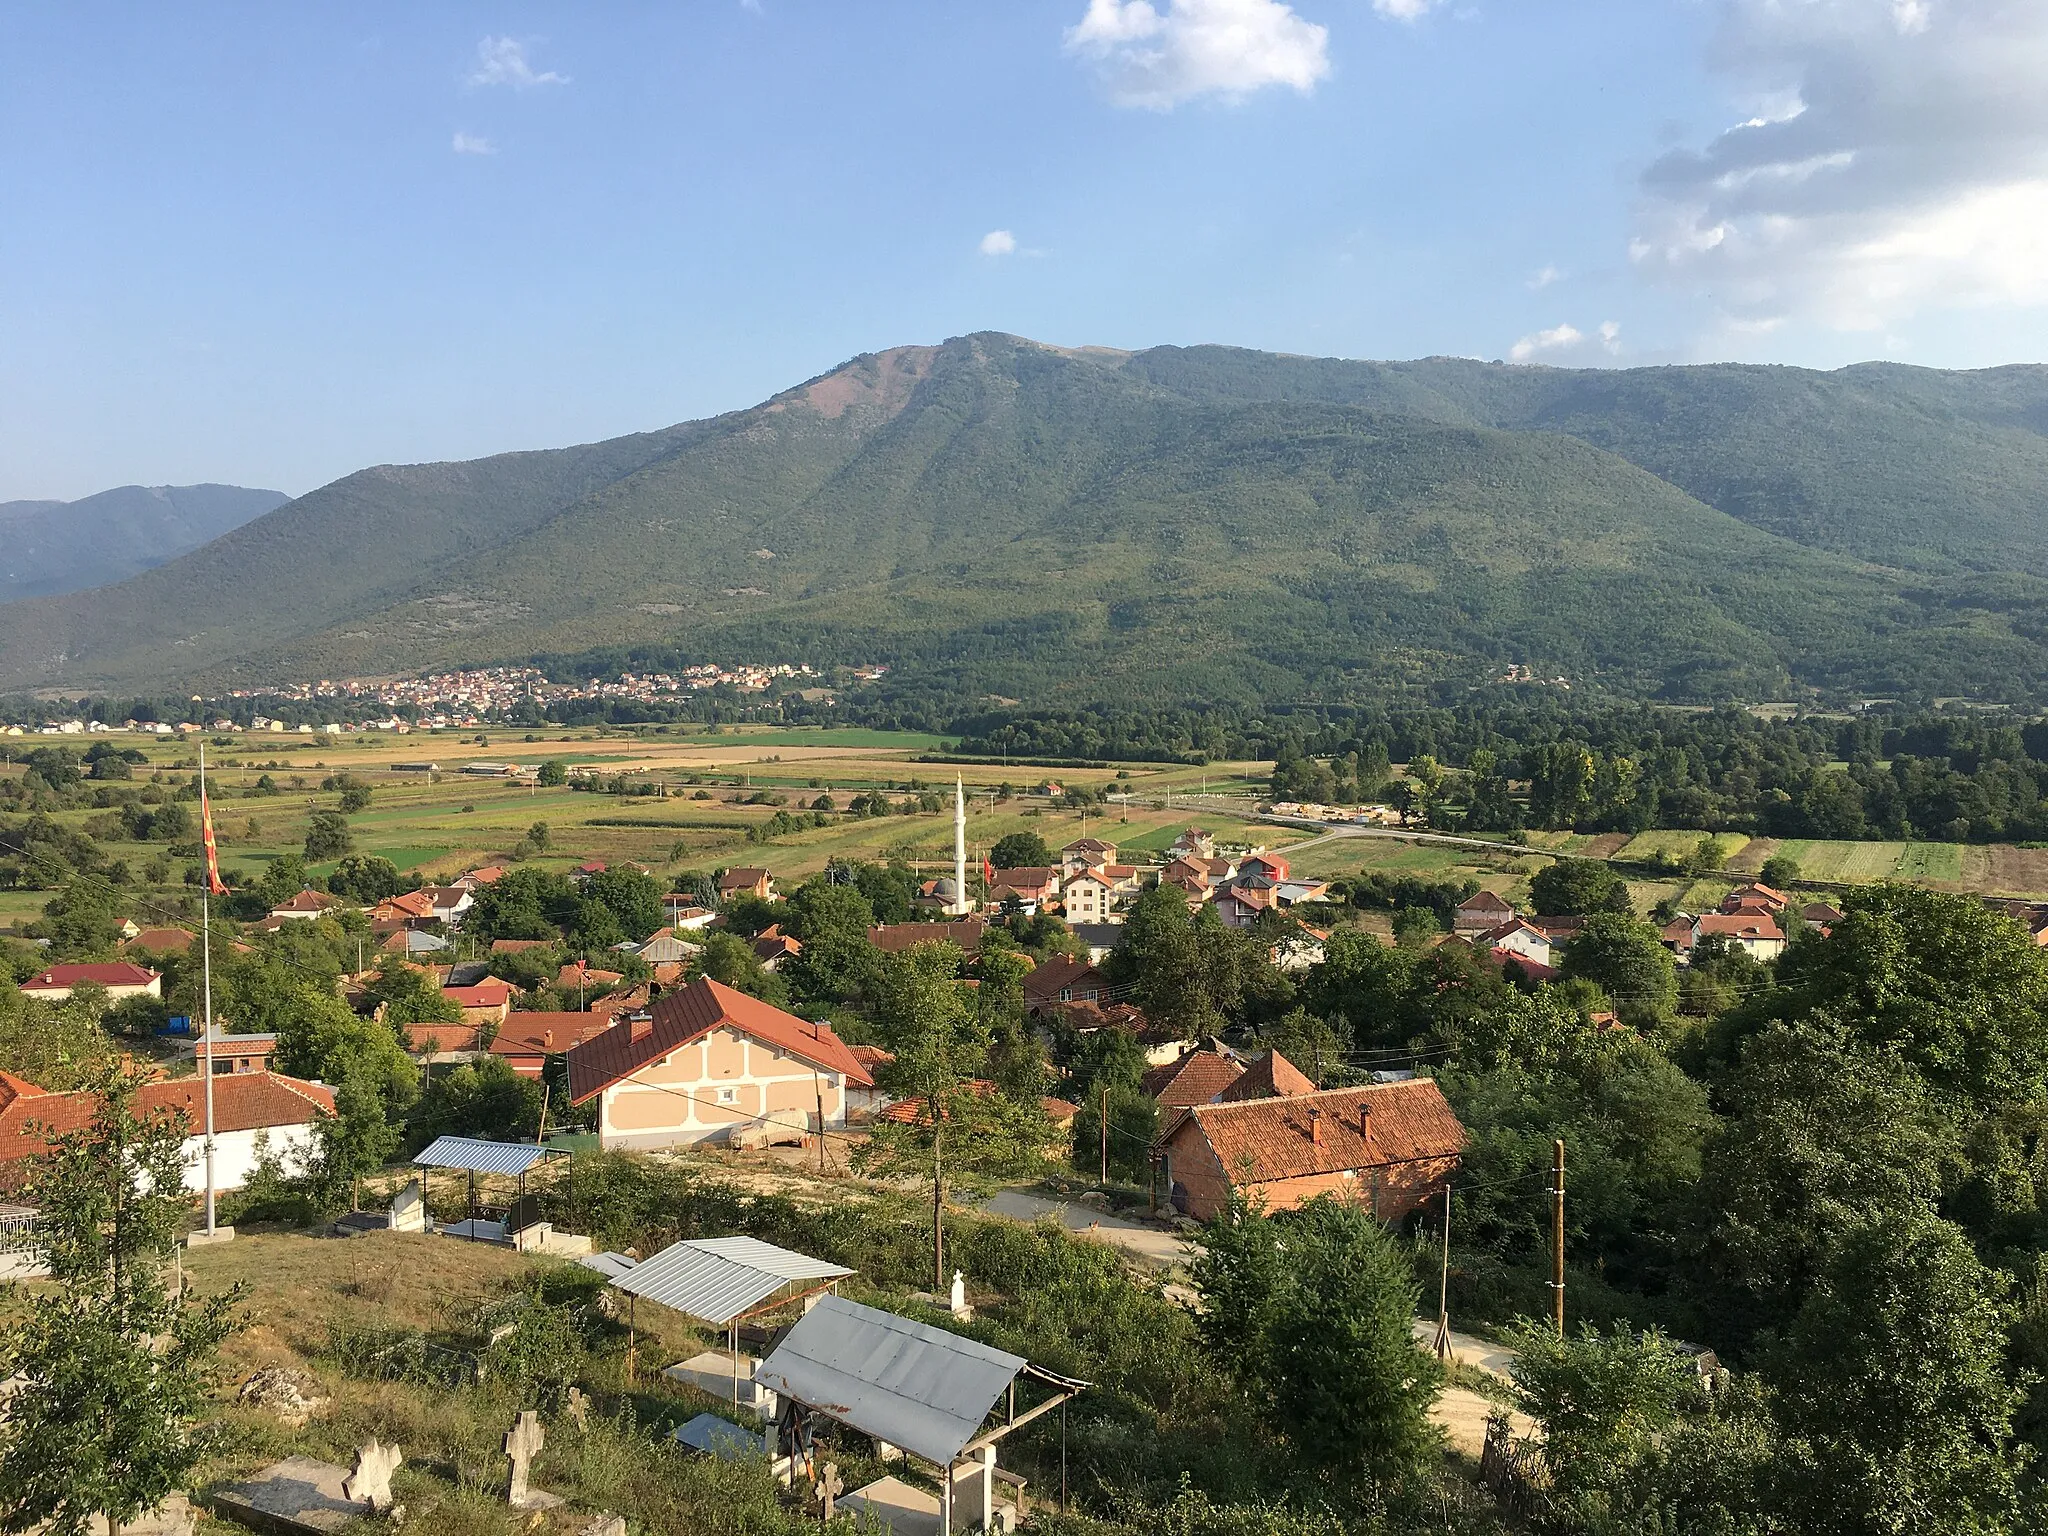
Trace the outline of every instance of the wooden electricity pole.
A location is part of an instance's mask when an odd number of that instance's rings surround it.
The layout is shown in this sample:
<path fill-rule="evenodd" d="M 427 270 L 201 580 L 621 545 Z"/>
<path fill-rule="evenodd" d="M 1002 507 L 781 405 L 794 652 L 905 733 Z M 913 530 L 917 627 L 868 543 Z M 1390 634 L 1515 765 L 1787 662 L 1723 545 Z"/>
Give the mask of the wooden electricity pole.
<path fill-rule="evenodd" d="M 1108 1117 L 1107 1104 L 1107 1089 L 1106 1084 L 1101 1091 L 1099 1116 L 1101 1157 L 1100 1164 L 1100 1182 L 1106 1189 L 1107 1181 Z"/>
<path fill-rule="evenodd" d="M 1447 1181 L 1444 1191 L 1444 1210 L 1440 1268 L 1439 1318 L 1436 1345 L 1436 1352 L 1440 1360 L 1447 1360 L 1452 1356 L 1447 1304 L 1448 1264 L 1452 1203 L 1452 1190 Z"/>
<path fill-rule="evenodd" d="M 1561 1138 L 1554 1141 L 1553 1180 L 1553 1301 L 1555 1330 L 1560 1339 L 1564 1338 L 1565 1328 L 1565 1143 Z"/>

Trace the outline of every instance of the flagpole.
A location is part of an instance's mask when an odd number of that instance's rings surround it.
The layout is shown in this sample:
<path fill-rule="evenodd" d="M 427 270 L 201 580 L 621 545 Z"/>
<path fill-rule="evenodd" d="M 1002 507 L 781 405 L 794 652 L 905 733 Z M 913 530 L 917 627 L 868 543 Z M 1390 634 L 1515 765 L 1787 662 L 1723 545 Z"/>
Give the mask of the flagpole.
<path fill-rule="evenodd" d="M 205 1227 L 209 1239 L 216 1235 L 215 1143 L 213 1021 L 211 1002 L 210 965 L 210 895 L 214 879 L 215 858 L 212 851 L 213 838 L 205 782 L 204 741 L 202 737 L 199 749 L 199 771 L 203 829 L 208 846 L 206 878 L 202 881 L 203 1049 L 205 1139 L 204 1143 Z"/>

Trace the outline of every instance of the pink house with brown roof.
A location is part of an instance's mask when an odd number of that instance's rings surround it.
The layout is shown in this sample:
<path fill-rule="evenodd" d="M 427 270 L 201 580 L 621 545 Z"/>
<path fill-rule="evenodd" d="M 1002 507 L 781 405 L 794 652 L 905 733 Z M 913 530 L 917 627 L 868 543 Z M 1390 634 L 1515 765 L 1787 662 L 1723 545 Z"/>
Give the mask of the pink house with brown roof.
<path fill-rule="evenodd" d="M 572 1103 L 597 1103 L 599 1140 L 603 1148 L 659 1148 L 731 1139 L 733 1133 L 774 1120 L 819 1129 L 845 1126 L 849 1089 L 873 1087 L 872 1076 L 827 1023 L 807 1021 L 704 977 L 688 986 L 654 1001 L 645 1013 L 621 1021 L 571 1049 L 566 1056 Z"/>

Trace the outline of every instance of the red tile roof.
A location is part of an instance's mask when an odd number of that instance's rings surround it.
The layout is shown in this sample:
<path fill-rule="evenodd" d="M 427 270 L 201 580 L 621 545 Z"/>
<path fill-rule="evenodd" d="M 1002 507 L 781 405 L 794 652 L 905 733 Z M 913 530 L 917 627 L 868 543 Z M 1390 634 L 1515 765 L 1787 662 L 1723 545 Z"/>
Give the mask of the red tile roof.
<path fill-rule="evenodd" d="M 157 973 L 134 963 L 124 962 L 63 964 L 51 966 L 20 986 L 20 990 L 26 992 L 67 989 L 79 984 L 92 983 L 107 987 L 124 986 L 146 986 L 157 977 Z"/>
<path fill-rule="evenodd" d="M 581 985 L 587 994 L 597 993 L 623 980 L 623 974 L 592 968 L 582 972 L 574 963 L 562 966 L 556 978 L 556 986 L 561 989 L 574 989 Z"/>
<path fill-rule="evenodd" d="M 640 1030 L 628 1024 L 603 1032 L 567 1053 L 573 1103 L 580 1104 L 647 1065 L 720 1027 L 728 1028 L 823 1069 L 840 1073 L 853 1085 L 872 1086 L 872 1077 L 828 1024 L 808 1022 L 704 976 L 683 989 L 665 995 L 651 1005 L 651 1023 Z"/>
<path fill-rule="evenodd" d="M 306 1124 L 334 1110 L 332 1091 L 324 1086 L 275 1073 L 264 1071 L 214 1077 L 214 1123 L 216 1134 Z M 0 1083 L 0 1163 L 31 1157 L 46 1149 L 49 1138 L 89 1126 L 95 1109 L 94 1095 L 86 1092 L 48 1093 L 17 1078 L 6 1076 Z M 183 1118 L 187 1136 L 198 1134 L 204 1124 L 204 1079 L 197 1076 L 147 1082 L 136 1091 L 136 1108 L 143 1113 L 166 1111 Z"/>
<path fill-rule="evenodd" d="M 613 1025 L 612 1012 L 531 1011 L 509 1013 L 493 1040 L 489 1050 L 498 1055 L 539 1055 L 562 1054 Z"/>
<path fill-rule="evenodd" d="M 1027 998 L 1044 1001 L 1057 999 L 1061 991 L 1071 988 L 1078 993 L 1092 990 L 1099 993 L 1107 988 L 1106 979 L 1098 969 L 1088 961 L 1064 954 L 1057 954 L 1049 958 L 1026 975 L 1022 985 Z"/>
<path fill-rule="evenodd" d="M 336 905 L 338 899 L 327 893 L 310 890 L 303 890 L 296 895 L 271 909 L 271 913 L 321 913 Z"/>
<path fill-rule="evenodd" d="M 1701 937 L 1715 936 L 1761 941 L 1782 940 L 1783 935 L 1777 924 L 1767 915 L 1747 913 L 1709 913 L 1701 916 L 1698 923 L 1698 931 Z"/>
<path fill-rule="evenodd" d="M 477 1050 L 481 1045 L 481 1028 L 477 1023 L 466 1021 L 454 1023 L 414 1023 L 400 1026 L 403 1033 L 411 1038 L 414 1053 L 427 1054 Z"/>
<path fill-rule="evenodd" d="M 1235 1102 L 1312 1094 L 1317 1091 L 1314 1083 L 1278 1051 L 1269 1050 L 1219 1095 L 1219 1102 Z"/>
<path fill-rule="evenodd" d="M 1174 1062 L 1152 1068 L 1141 1079 L 1141 1091 L 1167 1108 L 1180 1108 L 1214 1102 L 1218 1095 L 1246 1074 L 1243 1066 L 1218 1052 L 1207 1050 L 1190 1050 Z"/>
<path fill-rule="evenodd" d="M 162 952 L 184 952 L 198 942 L 198 936 L 183 928 L 167 927 L 145 928 L 123 945 L 124 950 Z"/>
<path fill-rule="evenodd" d="M 495 954 L 517 953 L 536 948 L 545 947 L 552 941 L 533 939 L 497 939 L 492 942 L 491 952 Z"/>
<path fill-rule="evenodd" d="M 867 929 L 867 941 L 886 952 L 900 953 L 920 943 L 937 941 L 952 942 L 968 955 L 978 952 L 988 927 L 987 921 L 977 916 L 950 922 L 908 922 Z"/>
<path fill-rule="evenodd" d="M 1171 1135 L 1199 1134 L 1207 1140 L 1233 1184 L 1240 1187 L 1291 1178 L 1456 1156 L 1465 1147 L 1465 1131 L 1433 1080 L 1423 1079 L 1329 1090 L 1293 1096 L 1197 1106 L 1187 1110 Z"/>
<path fill-rule="evenodd" d="M 512 984 L 496 977 L 487 977 L 474 985 L 443 987 L 443 995 L 464 1007 L 495 1007 L 518 991 Z"/>

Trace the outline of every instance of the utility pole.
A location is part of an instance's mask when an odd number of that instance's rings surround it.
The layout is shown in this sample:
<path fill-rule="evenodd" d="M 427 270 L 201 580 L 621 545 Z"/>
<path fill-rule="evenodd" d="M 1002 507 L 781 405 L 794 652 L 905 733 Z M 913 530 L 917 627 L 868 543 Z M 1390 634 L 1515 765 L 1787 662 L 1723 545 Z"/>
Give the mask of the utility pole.
<path fill-rule="evenodd" d="M 1436 1343 L 1436 1352 L 1440 1360 L 1447 1360 L 1452 1356 L 1447 1304 L 1448 1262 L 1452 1206 L 1452 1190 L 1447 1180 L 1444 1191 L 1444 1207 L 1441 1254 L 1439 1319 Z"/>
<path fill-rule="evenodd" d="M 1565 1142 L 1560 1138 L 1554 1141 L 1553 1180 L 1553 1297 L 1554 1325 L 1558 1338 L 1563 1339 L 1565 1330 Z"/>
<path fill-rule="evenodd" d="M 1106 1188 L 1107 1180 L 1108 1120 L 1107 1103 L 1107 1088 L 1106 1083 L 1101 1090 L 1099 1115 L 1101 1156 L 1100 1171 L 1100 1183 Z"/>

